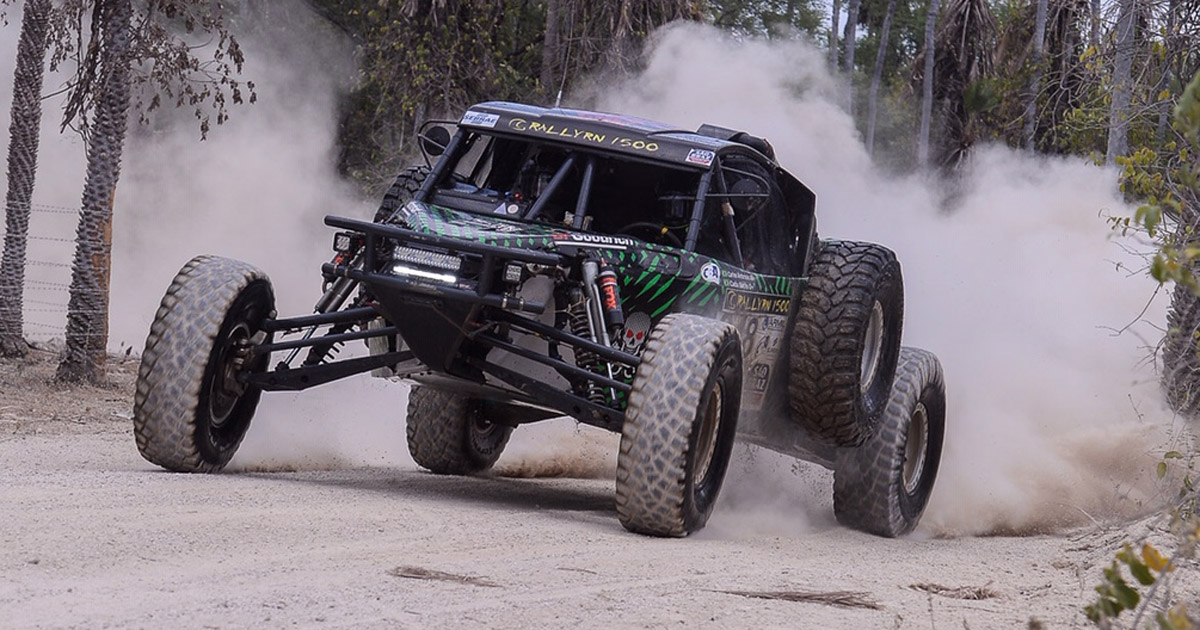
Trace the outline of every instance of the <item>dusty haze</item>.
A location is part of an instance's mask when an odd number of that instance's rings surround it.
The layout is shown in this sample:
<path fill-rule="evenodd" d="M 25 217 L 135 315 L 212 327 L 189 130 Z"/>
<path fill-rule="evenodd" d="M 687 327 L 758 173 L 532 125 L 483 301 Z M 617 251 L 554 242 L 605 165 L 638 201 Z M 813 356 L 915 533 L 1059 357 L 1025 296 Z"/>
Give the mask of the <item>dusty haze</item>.
<path fill-rule="evenodd" d="M 874 170 L 849 117 L 835 104 L 836 87 L 819 52 L 803 43 L 732 42 L 708 27 L 669 27 L 655 37 L 642 75 L 603 90 L 596 107 L 655 118 L 687 128 L 709 121 L 769 137 L 782 164 L 817 192 L 821 236 L 877 241 L 896 249 L 905 271 L 907 309 L 905 343 L 934 350 L 945 363 L 949 401 L 948 433 L 941 474 L 921 531 L 935 535 L 1041 532 L 1138 512 L 1159 500 L 1151 473 L 1174 423 L 1161 407 L 1149 354 L 1164 320 L 1161 300 L 1124 334 L 1113 334 L 1138 318 L 1154 287 L 1137 271 L 1143 263 L 1109 232 L 1101 216 L 1129 214 L 1116 191 L 1114 173 L 1068 159 L 1033 158 L 999 147 L 978 150 L 961 194 L 948 204 L 937 187 L 917 178 L 889 179 Z M 192 120 L 134 130 L 117 199 L 111 331 L 114 349 L 124 343 L 140 349 L 158 301 L 177 268 L 197 253 L 237 256 L 264 268 L 275 281 L 281 313 L 306 313 L 319 294 L 319 263 L 327 257 L 330 232 L 319 222 L 325 213 L 368 216 L 372 208 L 335 177 L 336 99 L 354 73 L 349 48 L 331 36 L 318 34 L 299 43 L 246 40 L 247 76 L 260 86 L 259 105 L 235 109 L 232 120 L 199 144 Z M 411 465 L 403 444 L 404 387 L 359 377 L 298 395 L 268 394 L 234 466 L 244 469 L 313 468 L 353 465 Z M 828 473 L 764 451 L 738 447 L 738 459 L 707 536 L 804 533 L 816 520 L 830 521 Z M 561 473 L 605 476 L 616 454 L 614 437 L 560 423 L 520 430 L 498 470 L 513 475 Z M 44 145 L 35 202 L 76 206 L 82 189 L 82 151 L 68 139 Z M 16 28 L 4 28 L 3 77 L 10 77 Z M 47 126 L 54 127 L 55 105 L 47 102 Z"/>
<path fill-rule="evenodd" d="M 803 43 L 734 42 L 710 28 L 684 25 L 659 31 L 649 53 L 646 70 L 633 82 L 604 92 L 599 107 L 666 120 L 690 129 L 705 121 L 748 130 L 771 139 L 781 164 L 806 182 L 818 195 L 818 229 L 822 236 L 882 242 L 895 250 L 903 265 L 906 288 L 905 344 L 933 349 L 945 364 L 948 393 L 948 430 L 942 469 L 922 528 L 941 535 L 1044 531 L 1145 510 L 1159 499 L 1152 472 L 1174 423 L 1162 406 L 1150 354 L 1163 326 L 1165 300 L 1157 301 L 1123 334 L 1114 333 L 1138 319 L 1155 287 L 1140 271 L 1145 263 L 1135 252 L 1147 247 L 1112 235 L 1102 217 L 1131 214 L 1117 192 L 1114 172 L 1087 165 L 1082 160 L 1034 157 L 1001 147 L 979 148 L 954 200 L 921 178 L 891 179 L 875 170 L 849 117 L 834 103 L 837 89 L 820 52 Z"/>

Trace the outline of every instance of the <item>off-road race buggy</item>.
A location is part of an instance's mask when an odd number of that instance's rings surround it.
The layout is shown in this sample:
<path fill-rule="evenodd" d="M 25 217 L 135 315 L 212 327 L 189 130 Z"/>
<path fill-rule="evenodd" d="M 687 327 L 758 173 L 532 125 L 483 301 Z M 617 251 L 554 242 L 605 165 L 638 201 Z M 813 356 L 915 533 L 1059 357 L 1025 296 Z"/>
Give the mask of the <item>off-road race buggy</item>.
<path fill-rule="evenodd" d="M 147 461 L 174 471 L 216 472 L 229 462 L 246 432 L 263 391 L 300 390 L 366 371 L 412 382 L 406 419 L 408 447 L 417 464 L 435 473 L 464 475 L 485 471 L 496 462 L 516 426 L 563 415 L 620 434 L 615 510 L 626 529 L 645 534 L 681 537 L 705 526 L 725 476 L 735 437 L 834 469 L 834 510 L 840 523 L 876 534 L 895 537 L 915 528 L 934 484 L 943 441 L 945 406 L 941 366 L 928 351 L 901 347 L 903 292 L 901 267 L 892 251 L 874 244 L 816 239 L 815 194 L 778 165 L 766 140 L 709 124 L 688 132 L 641 118 L 489 101 L 470 108 L 458 122 L 428 122 L 419 137 L 428 164 L 401 172 L 371 222 L 330 216 L 335 254 L 322 268 L 326 289 L 310 315 L 278 318 L 271 282 L 261 270 L 242 262 L 211 256 L 193 258 L 175 276 L 155 316 L 140 365 L 134 409 L 136 444 Z M 363 339 L 370 351 L 339 359 L 338 346 Z"/>

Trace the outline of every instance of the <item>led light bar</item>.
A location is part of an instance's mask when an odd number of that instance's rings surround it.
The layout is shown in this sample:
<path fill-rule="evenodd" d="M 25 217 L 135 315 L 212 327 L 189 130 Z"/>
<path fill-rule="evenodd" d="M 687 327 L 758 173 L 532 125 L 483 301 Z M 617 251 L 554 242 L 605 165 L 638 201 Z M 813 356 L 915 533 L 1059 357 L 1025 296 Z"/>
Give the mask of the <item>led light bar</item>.
<path fill-rule="evenodd" d="M 459 258 L 451 255 L 434 252 L 403 246 L 396 246 L 392 256 L 394 261 L 435 268 L 457 273 L 460 269 L 461 262 Z"/>
<path fill-rule="evenodd" d="M 402 263 L 395 263 L 391 270 L 394 275 L 419 278 L 449 284 L 456 284 L 457 278 L 452 274 L 439 273 L 408 266 Z"/>

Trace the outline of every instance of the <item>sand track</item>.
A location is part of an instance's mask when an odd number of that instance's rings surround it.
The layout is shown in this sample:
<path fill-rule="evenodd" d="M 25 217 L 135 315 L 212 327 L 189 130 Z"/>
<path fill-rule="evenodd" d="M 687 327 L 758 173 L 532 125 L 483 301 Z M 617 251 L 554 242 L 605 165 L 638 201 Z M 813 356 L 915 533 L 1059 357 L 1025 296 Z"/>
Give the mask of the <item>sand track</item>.
<path fill-rule="evenodd" d="M 235 460 L 235 472 L 213 475 L 170 474 L 152 467 L 137 455 L 123 401 L 132 377 L 128 365 L 114 367 L 114 387 L 63 390 L 41 385 L 49 360 L 0 364 L 4 397 L 0 441 L 0 616 L 8 627 L 462 627 L 463 623 L 496 627 L 668 627 L 961 628 L 1024 627 L 1032 617 L 1055 627 L 1083 627 L 1081 609 L 1106 562 L 1124 539 L 1119 529 L 1081 531 L 1057 536 L 886 540 L 836 527 L 822 504 L 782 512 L 768 510 L 740 490 L 747 481 L 734 476 L 710 528 L 687 540 L 655 539 L 628 534 L 617 523 L 609 478 L 440 477 L 419 471 L 404 457 L 369 465 L 338 459 L 307 458 L 276 431 L 251 429 L 246 448 L 271 454 Z M 534 475 L 539 456 L 551 470 L 571 472 L 550 454 L 519 446 L 500 468 Z M 798 519 L 792 528 L 762 523 L 769 511 L 777 520 Z M 40 407 L 41 419 L 12 420 L 31 415 L 22 405 Z M 578 470 L 604 469 L 604 463 L 585 463 Z"/>

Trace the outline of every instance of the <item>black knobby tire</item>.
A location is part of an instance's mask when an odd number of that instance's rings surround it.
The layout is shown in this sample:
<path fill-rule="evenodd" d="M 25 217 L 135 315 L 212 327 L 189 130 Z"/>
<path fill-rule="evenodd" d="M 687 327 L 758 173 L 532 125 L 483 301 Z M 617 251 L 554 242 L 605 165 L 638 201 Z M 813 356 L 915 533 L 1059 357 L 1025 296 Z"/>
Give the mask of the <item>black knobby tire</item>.
<path fill-rule="evenodd" d="M 150 462 L 170 470 L 184 472 L 218 472 L 229 462 L 243 439 L 261 396 L 261 389 L 243 384 L 235 377 L 240 373 L 266 370 L 269 356 L 263 355 L 251 364 L 247 349 L 266 318 L 274 316 L 274 294 L 268 277 L 261 270 L 239 261 L 213 256 L 198 256 L 187 263 L 175 277 L 162 300 L 151 327 L 139 369 L 133 414 L 135 438 L 140 454 Z"/>
<path fill-rule="evenodd" d="M 621 439 L 616 480 L 616 507 L 621 524 L 632 532 L 660 536 L 685 536 L 703 527 L 710 516 L 726 472 L 736 431 L 742 387 L 742 350 L 736 329 L 719 321 L 693 315 L 675 314 L 664 317 L 651 333 L 632 384 Z"/>
<path fill-rule="evenodd" d="M 854 446 L 862 443 L 871 435 L 885 407 L 895 373 L 900 347 L 903 319 L 903 283 L 900 265 L 892 251 L 879 245 L 846 241 L 822 241 L 810 267 L 809 282 L 802 292 L 791 339 L 789 386 L 792 416 L 820 443 L 836 446 Z"/>
<path fill-rule="evenodd" d="M 945 431 L 945 394 L 942 368 L 936 356 L 928 351 L 906 347 L 901 350 L 900 363 L 886 411 L 875 434 L 859 447 L 839 450 L 835 467 L 834 490 L 834 507 L 837 520 L 845 526 L 885 537 L 896 537 L 911 532 L 916 526 L 926 506 L 937 476 Z"/>
<path fill-rule="evenodd" d="M 411 166 L 401 172 L 384 196 L 373 222 L 384 222 L 396 211 L 412 200 L 415 195 L 430 174 L 430 169 L 425 166 Z"/>
<path fill-rule="evenodd" d="M 1187 417 L 1200 417 L 1200 298 L 1185 286 L 1177 285 L 1173 293 L 1167 319 L 1167 330 L 1162 353 L 1163 370 L 1162 385 L 1168 401 L 1173 410 Z"/>
<path fill-rule="evenodd" d="M 492 467 L 500 456 L 512 433 L 512 427 L 487 421 L 481 401 L 451 392 L 414 385 L 410 393 L 407 415 L 407 442 L 410 453 L 417 464 L 437 474 L 465 475 L 484 471 Z"/>

